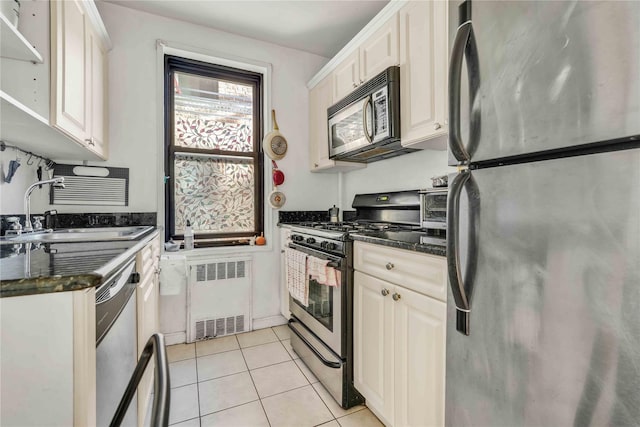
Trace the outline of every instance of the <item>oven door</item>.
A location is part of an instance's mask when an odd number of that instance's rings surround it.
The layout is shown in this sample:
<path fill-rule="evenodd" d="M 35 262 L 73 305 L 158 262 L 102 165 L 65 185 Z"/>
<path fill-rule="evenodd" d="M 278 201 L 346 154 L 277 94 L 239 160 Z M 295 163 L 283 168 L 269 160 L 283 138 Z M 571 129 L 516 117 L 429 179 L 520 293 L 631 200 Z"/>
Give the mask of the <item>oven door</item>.
<path fill-rule="evenodd" d="M 333 287 L 321 284 L 314 280 L 309 280 L 309 304 L 306 308 L 302 303 L 290 296 L 290 311 L 297 318 L 314 334 L 319 338 L 337 354 L 342 357 L 346 357 L 346 349 L 342 349 L 342 333 L 343 329 L 342 320 L 342 287 L 347 286 L 347 263 L 345 258 L 332 255 L 291 243 L 289 247 L 315 257 L 325 260 L 329 260 L 331 265 L 341 274 L 341 287 Z"/>

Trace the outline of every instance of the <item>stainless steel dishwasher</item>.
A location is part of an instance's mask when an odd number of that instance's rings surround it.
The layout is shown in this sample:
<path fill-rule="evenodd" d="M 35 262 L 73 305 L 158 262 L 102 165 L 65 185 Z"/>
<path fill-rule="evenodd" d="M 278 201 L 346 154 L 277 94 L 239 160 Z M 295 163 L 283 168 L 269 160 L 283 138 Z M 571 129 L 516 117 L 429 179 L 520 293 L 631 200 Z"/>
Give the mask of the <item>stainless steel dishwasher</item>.
<path fill-rule="evenodd" d="M 132 259 L 105 280 L 96 290 L 96 418 L 97 426 L 108 426 L 114 415 L 136 365 L 137 359 L 136 312 L 136 284 L 139 280 L 138 275 L 135 271 L 135 260 Z M 122 423 L 123 426 L 137 426 L 137 405 L 131 404 Z"/>

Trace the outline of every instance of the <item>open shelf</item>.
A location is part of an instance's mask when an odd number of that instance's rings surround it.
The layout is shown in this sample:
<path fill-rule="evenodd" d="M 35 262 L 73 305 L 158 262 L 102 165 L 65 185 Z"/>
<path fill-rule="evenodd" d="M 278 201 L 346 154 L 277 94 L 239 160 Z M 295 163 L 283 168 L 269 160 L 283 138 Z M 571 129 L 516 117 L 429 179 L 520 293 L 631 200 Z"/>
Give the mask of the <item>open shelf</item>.
<path fill-rule="evenodd" d="M 104 160 L 97 155 L 93 153 L 79 143 L 73 140 L 60 131 L 50 126 L 48 120 L 38 114 L 4 92 L 0 90 L 0 139 L 9 144 L 17 146 L 22 149 L 55 160 Z"/>
<path fill-rule="evenodd" d="M 0 57 L 39 63 L 43 63 L 43 58 L 41 55 L 17 29 L 16 27 L 12 25 L 6 17 L 0 13 Z"/>

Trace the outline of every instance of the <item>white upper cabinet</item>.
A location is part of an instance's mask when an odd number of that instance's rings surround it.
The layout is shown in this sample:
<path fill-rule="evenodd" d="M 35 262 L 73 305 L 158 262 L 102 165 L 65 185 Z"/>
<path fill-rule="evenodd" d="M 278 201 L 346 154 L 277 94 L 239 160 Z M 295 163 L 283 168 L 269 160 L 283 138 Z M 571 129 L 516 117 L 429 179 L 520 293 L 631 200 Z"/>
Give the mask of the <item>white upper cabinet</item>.
<path fill-rule="evenodd" d="M 402 145 L 418 148 L 446 149 L 446 138 L 448 133 L 447 118 L 447 72 L 448 56 L 447 7 L 446 2 L 434 1 L 410 1 L 399 11 L 400 29 L 401 136 Z"/>
<path fill-rule="evenodd" d="M 0 123 L 0 139 L 28 151 L 56 160 L 100 160 L 107 158 L 107 53 L 110 41 L 95 5 L 92 0 L 70 1 L 25 1 L 21 3 L 20 27 L 19 31 L 0 15 L 2 45 L 0 51 Z"/>
<path fill-rule="evenodd" d="M 84 8 L 80 1 L 55 1 L 51 2 L 52 34 L 52 86 L 52 111 L 51 120 L 52 124 L 66 132 L 79 141 L 83 141 L 89 137 L 89 119 L 90 107 L 89 86 L 86 81 L 92 76 L 85 74 L 85 69 L 90 69 L 90 46 L 89 25 Z"/>
<path fill-rule="evenodd" d="M 360 83 L 360 59 L 359 50 L 356 50 L 345 59 L 337 66 L 332 74 L 333 78 L 333 96 L 332 98 L 338 101 L 353 91 Z"/>
<path fill-rule="evenodd" d="M 91 33 L 90 54 L 91 79 L 89 83 L 91 96 L 91 130 L 88 145 L 89 148 L 105 159 L 108 157 L 108 102 L 107 95 L 108 83 L 107 70 L 108 72 L 107 52 L 104 45 L 95 33 Z"/>
<path fill-rule="evenodd" d="M 395 1 L 389 3 L 382 11 L 307 83 L 310 90 L 310 170 L 315 171 L 339 171 L 336 165 L 343 162 L 322 161 L 324 154 L 318 155 L 319 141 L 328 148 L 325 135 L 321 135 L 320 125 L 326 128 L 325 112 L 320 100 L 332 99 L 327 106 L 335 104 L 363 84 L 390 66 L 400 65 L 401 142 L 403 146 L 418 149 L 427 149 L 445 150 L 448 132 L 447 72 L 448 66 L 448 3 L 444 1 Z M 330 79 L 330 91 L 326 90 L 327 79 Z"/>
<path fill-rule="evenodd" d="M 390 66 L 399 65 L 398 26 L 398 16 L 396 14 L 390 19 L 361 45 L 359 50 L 360 56 L 360 84 L 364 83 Z"/>
<path fill-rule="evenodd" d="M 105 128 L 106 110 L 105 86 L 106 82 L 106 50 L 89 18 L 85 3 L 77 0 L 71 1 L 51 1 L 51 8 L 51 124 L 105 160 L 107 156 L 107 144 Z"/>
<path fill-rule="evenodd" d="M 399 61 L 398 30 L 398 16 L 394 15 L 339 64 L 333 71 L 333 93 L 334 103 L 346 96 L 359 86 L 392 65 L 398 65 Z"/>

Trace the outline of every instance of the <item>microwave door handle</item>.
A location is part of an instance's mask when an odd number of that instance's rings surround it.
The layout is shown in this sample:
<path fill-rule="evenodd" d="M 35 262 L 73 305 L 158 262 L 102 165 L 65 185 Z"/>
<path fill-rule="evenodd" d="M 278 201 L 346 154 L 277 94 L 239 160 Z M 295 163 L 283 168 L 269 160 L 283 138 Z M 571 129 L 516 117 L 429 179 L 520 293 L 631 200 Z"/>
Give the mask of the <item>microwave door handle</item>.
<path fill-rule="evenodd" d="M 478 93 L 480 84 L 480 78 L 478 52 L 471 20 L 467 20 L 458 27 L 452 49 L 448 78 L 449 88 L 449 119 L 450 123 L 449 146 L 451 152 L 458 161 L 464 164 L 469 163 L 480 139 L 480 123 L 481 115 L 480 104 L 475 101 Z M 466 147 L 462 140 L 460 111 L 461 101 L 461 79 L 463 58 L 467 59 L 467 75 L 469 82 L 470 110 L 470 125 L 469 140 Z"/>
<path fill-rule="evenodd" d="M 372 103 L 371 98 L 369 95 L 365 100 L 363 106 L 363 126 L 364 134 L 366 138 L 369 143 L 372 143 L 373 135 L 373 129 L 371 133 L 369 133 L 369 129 L 367 126 L 367 120 L 369 108 L 372 107 Z M 372 126 L 373 124 L 373 119 L 372 121 Z"/>

